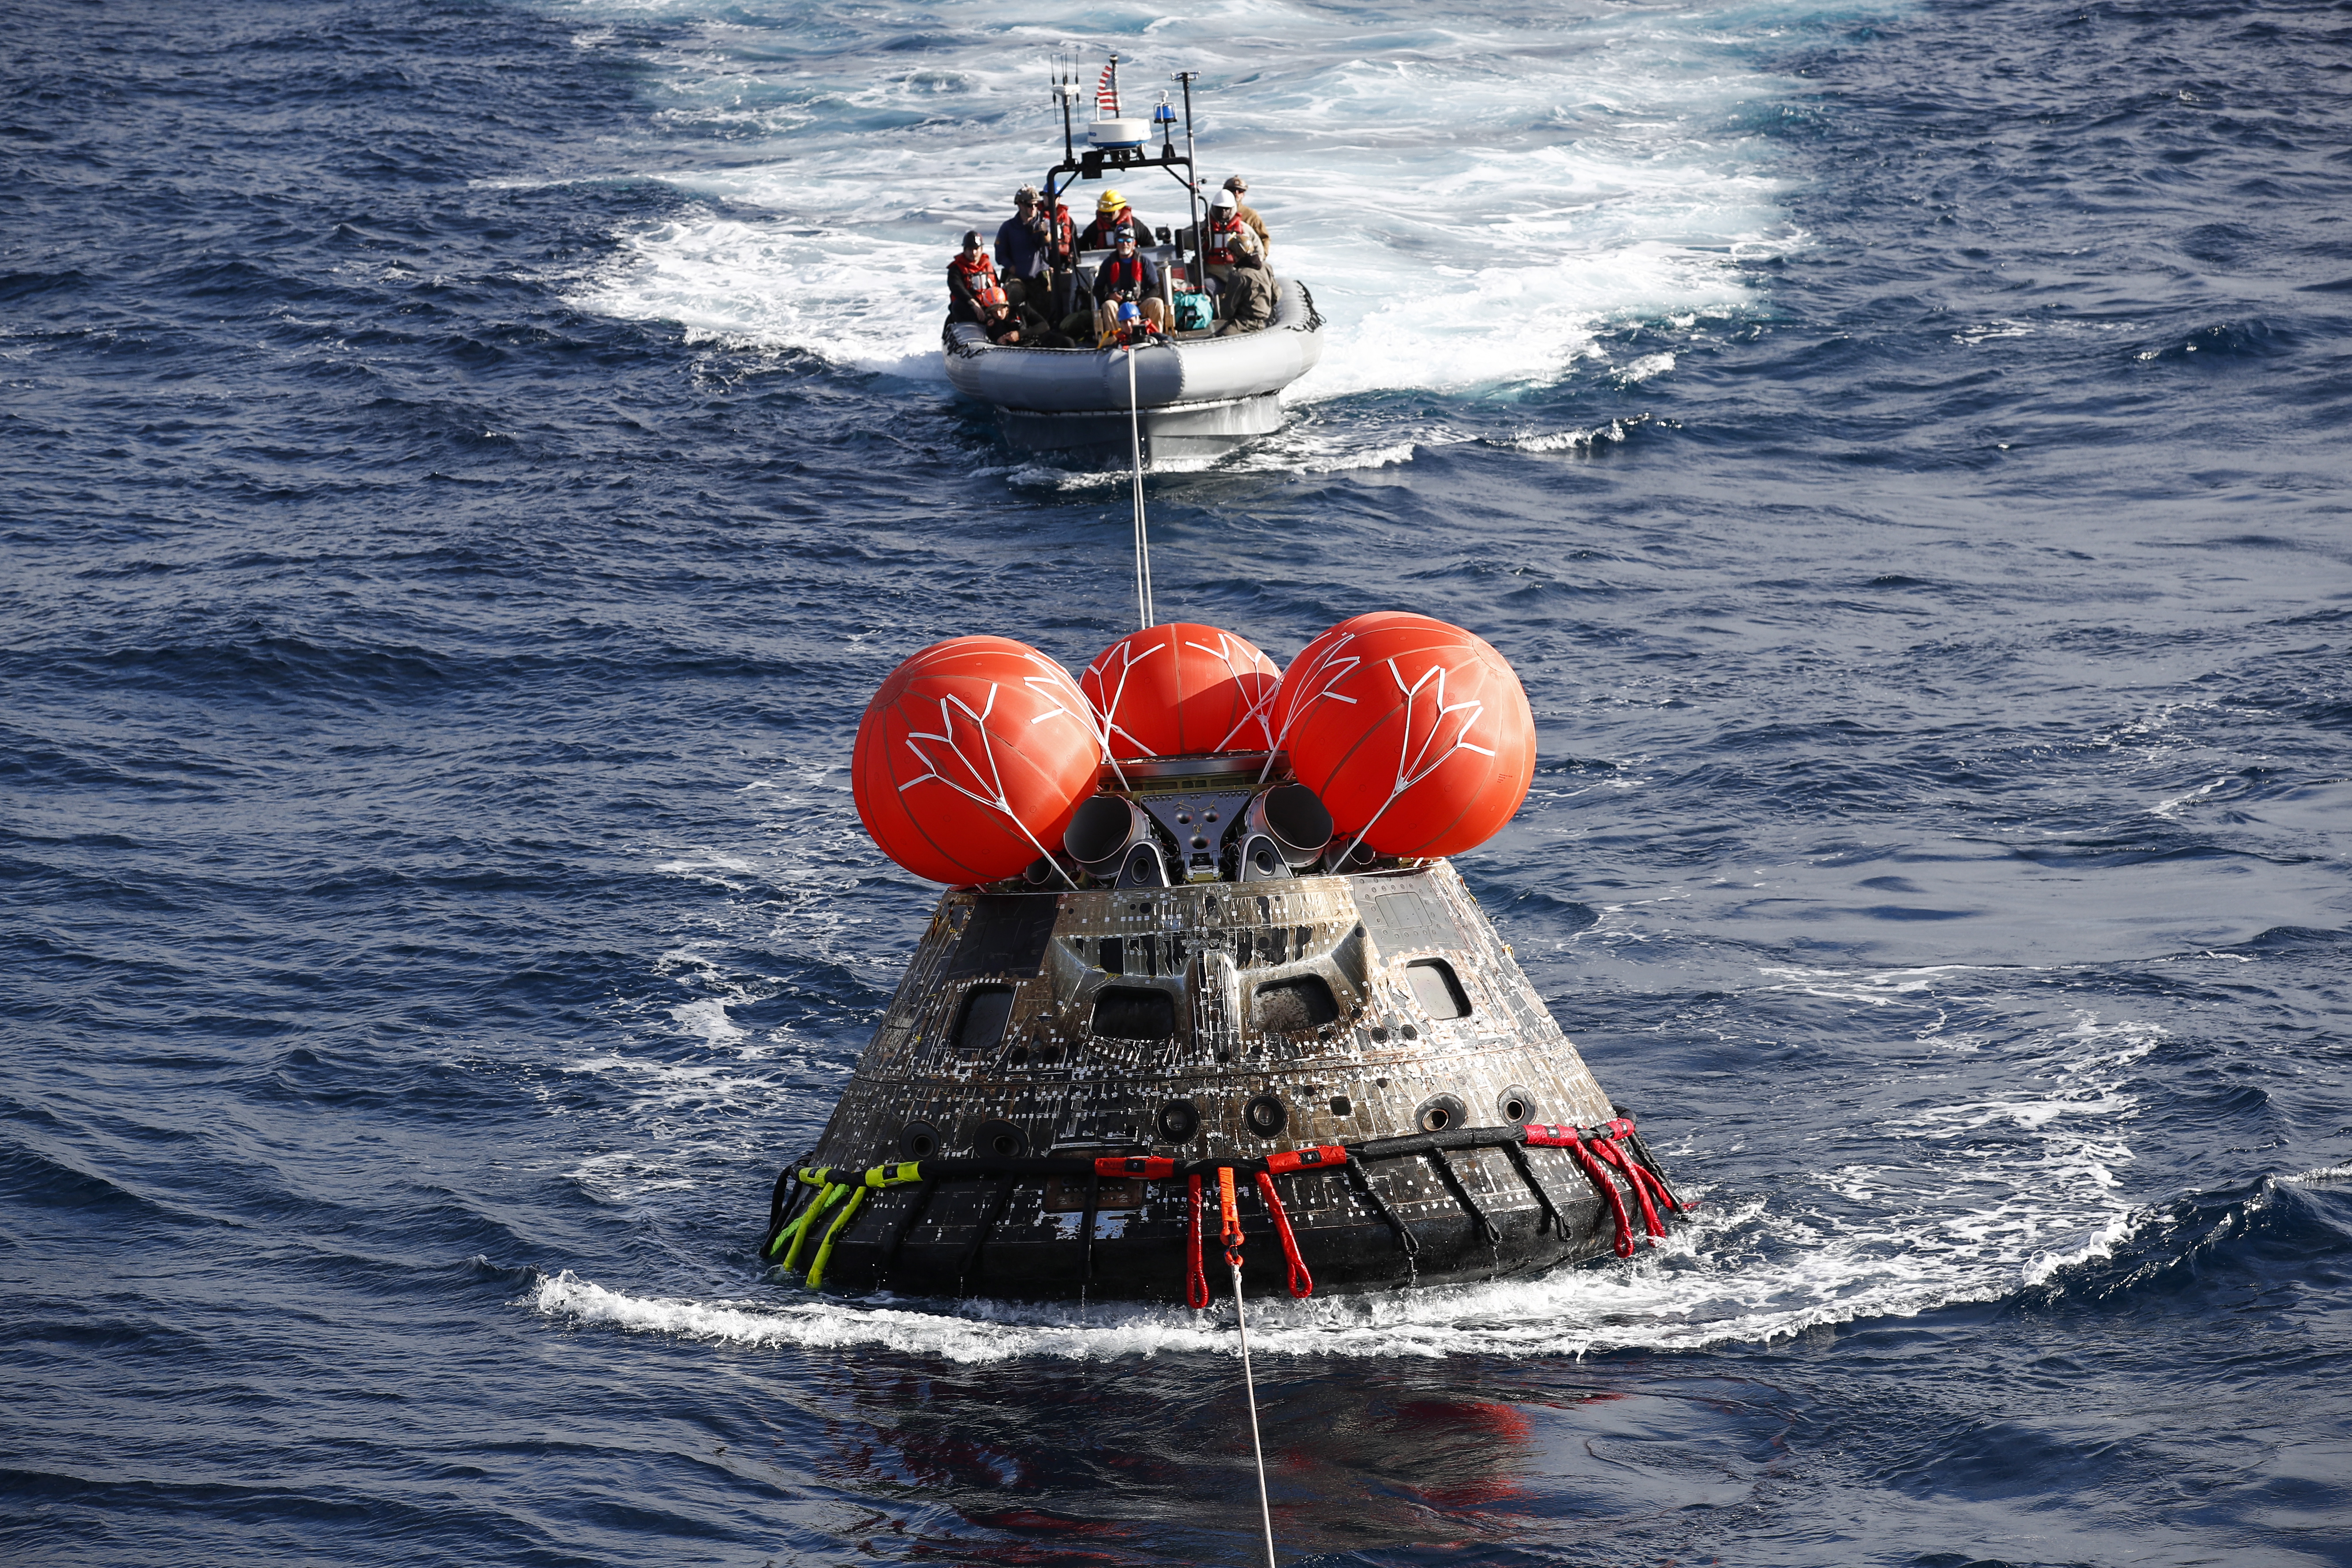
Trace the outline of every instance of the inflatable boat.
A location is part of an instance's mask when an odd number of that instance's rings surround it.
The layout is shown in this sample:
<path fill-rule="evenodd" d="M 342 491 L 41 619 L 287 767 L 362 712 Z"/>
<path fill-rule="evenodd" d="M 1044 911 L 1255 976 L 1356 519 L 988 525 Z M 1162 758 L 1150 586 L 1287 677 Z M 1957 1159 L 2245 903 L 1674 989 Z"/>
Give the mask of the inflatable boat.
<path fill-rule="evenodd" d="M 1046 175 L 1043 196 L 1049 214 L 1075 185 L 1108 178 L 1137 179 L 1159 170 L 1182 187 L 1191 222 L 1183 228 L 1161 227 L 1139 248 L 1153 260 L 1170 332 L 1130 356 L 1127 350 L 993 344 L 976 324 L 950 319 L 943 330 L 944 373 L 959 392 L 992 405 L 1008 445 L 1085 460 L 1197 462 L 1218 456 L 1244 441 L 1280 428 L 1279 393 L 1319 361 L 1324 323 L 1304 282 L 1278 277 L 1272 324 L 1255 331 L 1218 336 L 1213 325 L 1181 329 L 1177 294 L 1204 291 L 1202 195 L 1193 158 L 1190 71 L 1173 78 L 1183 86 L 1181 150 L 1174 143 L 1179 120 L 1165 93 L 1150 119 L 1127 118 L 1118 110 L 1118 56 L 1113 55 L 1096 92 L 1097 117 L 1087 127 L 1087 148 L 1079 151 L 1071 108 L 1081 95 L 1075 72 L 1054 82 L 1065 125 L 1065 156 Z M 1065 306 L 1090 298 L 1097 272 L 1111 253 L 1089 249 L 1073 258 L 1076 287 Z M 1148 144 L 1156 131 L 1163 140 L 1155 152 Z"/>
<path fill-rule="evenodd" d="M 959 392 L 993 405 L 1006 442 L 1018 449 L 1128 461 L 1132 406 L 1146 464 L 1215 457 L 1246 439 L 1276 431 L 1283 421 L 1277 394 L 1319 361 L 1323 322 L 1304 283 L 1282 277 L 1273 323 L 1260 331 L 1228 336 L 1180 332 L 1133 351 L 1132 399 L 1127 350 L 993 346 L 977 325 L 957 322 L 947 326 L 943 358 L 948 379 Z M 1177 247 L 1157 246 L 1164 277 Z"/>

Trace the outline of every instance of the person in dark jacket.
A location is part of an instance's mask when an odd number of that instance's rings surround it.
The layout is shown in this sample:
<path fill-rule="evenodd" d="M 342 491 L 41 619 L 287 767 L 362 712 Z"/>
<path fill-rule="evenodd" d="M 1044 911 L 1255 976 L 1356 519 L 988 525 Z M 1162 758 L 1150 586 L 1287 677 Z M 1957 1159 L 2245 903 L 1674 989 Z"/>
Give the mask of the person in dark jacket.
<path fill-rule="evenodd" d="M 981 290 L 976 301 L 980 315 L 979 325 L 992 344 L 1049 348 L 1069 348 L 1076 346 L 1070 337 L 1055 329 L 1033 306 L 1013 306 L 1003 288 L 992 286 Z"/>
<path fill-rule="evenodd" d="M 1047 271 L 1047 222 L 1041 209 L 1041 198 L 1034 187 L 1024 185 L 1015 195 L 1015 215 L 1001 225 L 994 240 L 994 262 L 999 277 L 1014 308 L 1029 303 L 1032 292 L 1044 293 L 1043 279 Z"/>
<path fill-rule="evenodd" d="M 1220 337 L 1264 329 L 1272 323 L 1276 301 L 1276 281 L 1262 258 L 1252 250 L 1235 248 L 1231 271 L 1223 284 L 1219 299 L 1220 314 L 1226 318 L 1216 332 Z"/>
<path fill-rule="evenodd" d="M 980 234 L 973 229 L 965 233 L 961 252 L 947 266 L 947 278 L 950 299 L 950 320 L 974 322 L 980 319 L 975 298 L 980 288 L 998 282 L 992 261 L 982 249 Z"/>

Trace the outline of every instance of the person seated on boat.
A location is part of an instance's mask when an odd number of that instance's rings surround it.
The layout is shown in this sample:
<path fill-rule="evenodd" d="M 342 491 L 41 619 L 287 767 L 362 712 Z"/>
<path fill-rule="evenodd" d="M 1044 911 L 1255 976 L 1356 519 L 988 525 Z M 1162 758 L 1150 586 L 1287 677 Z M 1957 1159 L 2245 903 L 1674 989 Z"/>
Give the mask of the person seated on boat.
<path fill-rule="evenodd" d="M 1235 216 L 1242 223 L 1254 230 L 1259 241 L 1258 252 L 1270 265 L 1271 235 L 1260 214 L 1244 201 L 1249 185 L 1244 176 L 1233 175 L 1225 181 L 1223 189 L 1235 197 Z"/>
<path fill-rule="evenodd" d="M 1212 198 L 1202 267 L 1208 277 L 1215 280 L 1220 291 L 1229 284 L 1236 268 L 1236 255 L 1245 250 L 1253 259 L 1263 255 L 1255 232 L 1237 217 L 1238 202 L 1231 191 L 1221 190 Z"/>
<path fill-rule="evenodd" d="M 979 318 L 975 301 L 979 287 L 999 283 L 992 261 L 982 246 L 981 237 L 977 230 L 968 230 L 964 235 L 961 251 L 948 263 L 949 315 L 951 321 L 976 322 Z"/>
<path fill-rule="evenodd" d="M 1124 227 L 1149 240 L 1150 229 L 1133 211 L 1122 194 L 1117 189 L 1107 189 L 1098 199 L 1095 219 L 1078 236 L 1076 247 L 1080 251 L 1112 248 L 1118 232 Z"/>
<path fill-rule="evenodd" d="M 980 328 L 992 344 L 1013 347 L 1071 348 L 1077 346 L 1071 337 L 1054 329 L 1044 315 L 1031 305 L 1013 306 L 1003 287 L 985 286 L 977 296 Z"/>
<path fill-rule="evenodd" d="M 1164 305 L 1156 297 L 1144 300 L 1140 307 L 1131 301 L 1121 301 L 1110 308 L 1113 314 L 1097 338 L 1097 348 L 1139 347 L 1164 340 Z"/>
<path fill-rule="evenodd" d="M 1233 251 L 1234 262 L 1218 297 L 1219 312 L 1224 319 L 1215 333 L 1219 337 L 1259 330 L 1272 324 L 1276 302 L 1276 280 L 1260 255 L 1253 248 L 1237 247 Z"/>
<path fill-rule="evenodd" d="M 1028 303 L 1032 290 L 1042 292 L 1047 269 L 1045 217 L 1042 211 L 1042 197 L 1034 186 L 1024 185 L 1015 194 L 1015 215 L 1003 223 L 996 233 L 993 248 L 995 265 L 1001 285 L 1015 308 Z"/>
<path fill-rule="evenodd" d="M 1119 229 L 1113 236 L 1117 250 L 1097 268 L 1094 285 L 1097 333 L 1105 329 L 1110 318 L 1108 308 L 1121 301 L 1139 301 L 1149 298 L 1156 305 L 1160 286 L 1160 274 L 1150 257 L 1140 253 L 1135 229 Z"/>

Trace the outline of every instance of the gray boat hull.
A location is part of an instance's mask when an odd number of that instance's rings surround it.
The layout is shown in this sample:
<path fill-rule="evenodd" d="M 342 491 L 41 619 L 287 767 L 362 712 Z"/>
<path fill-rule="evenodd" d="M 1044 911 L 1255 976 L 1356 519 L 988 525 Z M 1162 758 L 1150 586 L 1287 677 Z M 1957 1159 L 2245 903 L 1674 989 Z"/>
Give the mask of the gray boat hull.
<path fill-rule="evenodd" d="M 992 345 L 975 325 L 951 322 L 943 334 L 943 364 L 957 391 L 994 406 L 1004 438 L 1014 449 L 1123 462 L 1130 455 L 1130 407 L 1142 434 L 1146 462 L 1211 458 L 1281 425 L 1279 392 L 1319 362 L 1323 323 L 1304 284 L 1286 278 L 1280 284 L 1275 320 L 1261 331 L 1229 336 L 1174 339 L 1138 350 L 1130 358 L 1125 351 Z"/>

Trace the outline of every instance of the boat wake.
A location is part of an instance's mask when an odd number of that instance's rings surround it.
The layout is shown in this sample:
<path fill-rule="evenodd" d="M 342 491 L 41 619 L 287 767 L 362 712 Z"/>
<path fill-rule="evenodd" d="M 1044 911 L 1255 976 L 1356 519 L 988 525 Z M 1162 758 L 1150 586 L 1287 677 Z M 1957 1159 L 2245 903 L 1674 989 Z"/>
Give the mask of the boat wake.
<path fill-rule="evenodd" d="M 1584 16 L 1426 35 L 1371 63 L 1318 13 L 1254 14 L 1243 52 L 1227 13 L 1153 22 L 1147 38 L 1113 38 L 1139 89 L 1181 66 L 1203 71 L 1202 163 L 1212 185 L 1239 159 L 1276 234 L 1276 270 L 1307 281 L 1330 328 L 1325 360 L 1289 392 L 1295 403 L 1393 389 L 1498 392 L 1554 382 L 1593 361 L 1626 384 L 1671 372 L 1675 356 L 1654 344 L 1613 369 L 1599 340 L 1614 328 L 1646 322 L 1669 338 L 1717 330 L 1760 309 L 1745 266 L 1803 245 L 1784 212 L 1769 145 L 1742 125 L 1745 109 L 1787 89 L 1713 18 L 1597 9 Z M 665 185 L 680 200 L 666 221 L 623 226 L 607 260 L 571 287 L 572 304 L 612 318 L 678 323 L 693 341 L 810 352 L 845 369 L 938 383 L 944 266 L 964 228 L 993 233 L 1016 183 L 1037 178 L 1061 141 L 1044 91 L 1045 50 L 1065 24 L 1040 13 L 930 43 L 924 71 L 876 80 L 866 57 L 813 58 L 731 12 L 698 23 L 688 7 L 682 29 L 654 44 L 639 28 L 583 33 L 580 47 L 629 55 L 645 73 L 652 119 L 613 176 Z M 1181 191 L 1162 174 L 1146 174 L 1127 192 L 1152 224 L 1179 222 Z"/>

